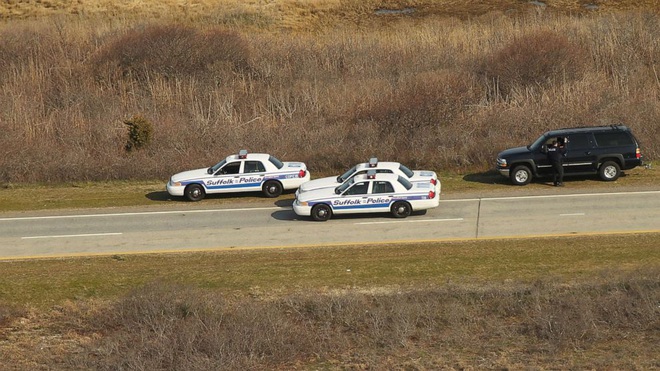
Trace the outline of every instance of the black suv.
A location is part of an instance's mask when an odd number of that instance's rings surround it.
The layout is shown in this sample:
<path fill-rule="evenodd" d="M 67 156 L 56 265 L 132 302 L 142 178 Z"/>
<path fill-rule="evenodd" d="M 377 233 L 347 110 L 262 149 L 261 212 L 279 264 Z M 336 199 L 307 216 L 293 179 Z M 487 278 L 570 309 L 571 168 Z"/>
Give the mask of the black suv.
<path fill-rule="evenodd" d="M 565 175 L 583 174 L 599 174 L 602 179 L 608 181 L 616 180 L 623 170 L 627 170 L 642 165 L 642 158 L 638 142 L 629 129 L 622 125 L 570 128 L 550 131 L 545 133 L 529 146 L 508 149 L 498 154 L 497 163 L 497 169 L 503 175 L 510 178 L 512 183 L 518 185 L 528 184 L 533 177 L 552 176 L 552 168 L 547 158 L 547 145 L 557 138 L 565 138 L 567 154 L 563 162 L 564 171 Z"/>

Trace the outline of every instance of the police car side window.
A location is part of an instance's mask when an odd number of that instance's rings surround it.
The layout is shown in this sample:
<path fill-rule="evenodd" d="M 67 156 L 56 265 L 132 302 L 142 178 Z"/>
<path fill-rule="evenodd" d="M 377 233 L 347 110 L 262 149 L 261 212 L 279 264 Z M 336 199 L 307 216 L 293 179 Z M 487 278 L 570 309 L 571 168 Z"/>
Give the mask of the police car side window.
<path fill-rule="evenodd" d="M 238 174 L 240 170 L 240 167 L 241 163 L 239 162 L 231 162 L 233 163 L 229 163 L 222 168 L 219 173 L 220 174 Z"/>
<path fill-rule="evenodd" d="M 372 192 L 373 194 L 390 193 L 394 193 L 394 189 L 391 183 L 390 182 L 382 181 L 376 181 L 374 184 Z"/>
<path fill-rule="evenodd" d="M 244 173 L 265 172 L 265 168 L 263 164 L 259 161 L 247 161 L 246 160 L 245 165 Z"/>
<path fill-rule="evenodd" d="M 362 182 L 356 184 L 350 188 L 346 191 L 345 195 L 357 195 L 366 194 L 368 190 L 369 183 L 367 182 Z"/>

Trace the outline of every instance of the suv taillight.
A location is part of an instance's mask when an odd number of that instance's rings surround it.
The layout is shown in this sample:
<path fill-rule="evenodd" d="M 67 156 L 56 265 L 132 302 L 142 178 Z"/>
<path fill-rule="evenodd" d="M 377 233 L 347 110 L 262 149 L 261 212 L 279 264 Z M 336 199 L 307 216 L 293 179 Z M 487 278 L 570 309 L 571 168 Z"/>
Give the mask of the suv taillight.
<path fill-rule="evenodd" d="M 641 152 L 639 148 L 636 148 L 636 158 L 639 159 L 641 158 Z"/>

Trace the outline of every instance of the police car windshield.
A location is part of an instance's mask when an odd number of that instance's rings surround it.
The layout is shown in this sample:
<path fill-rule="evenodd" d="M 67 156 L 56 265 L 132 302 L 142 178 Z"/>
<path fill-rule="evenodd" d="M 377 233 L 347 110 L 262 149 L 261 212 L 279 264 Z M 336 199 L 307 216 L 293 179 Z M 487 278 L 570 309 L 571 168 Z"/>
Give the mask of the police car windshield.
<path fill-rule="evenodd" d="M 345 182 L 341 185 L 335 188 L 335 192 L 336 194 L 340 194 L 342 193 L 352 185 L 354 184 L 354 178 L 352 178 Z"/>
<path fill-rule="evenodd" d="M 402 164 L 400 164 L 399 168 L 408 178 L 412 178 L 414 174 L 414 172 Z"/>
<path fill-rule="evenodd" d="M 210 174 L 214 174 L 217 170 L 226 164 L 226 159 L 209 168 L 207 172 Z"/>
<path fill-rule="evenodd" d="M 357 167 L 355 166 L 354 166 L 343 174 L 337 179 L 339 183 L 340 182 L 343 182 L 356 172 Z"/>
<path fill-rule="evenodd" d="M 269 162 L 270 162 L 274 165 L 279 169 L 281 169 L 284 165 L 280 160 L 272 156 L 269 156 Z"/>
<path fill-rule="evenodd" d="M 413 186 L 411 182 L 410 182 L 406 179 L 399 175 L 398 180 L 407 190 L 410 190 Z"/>

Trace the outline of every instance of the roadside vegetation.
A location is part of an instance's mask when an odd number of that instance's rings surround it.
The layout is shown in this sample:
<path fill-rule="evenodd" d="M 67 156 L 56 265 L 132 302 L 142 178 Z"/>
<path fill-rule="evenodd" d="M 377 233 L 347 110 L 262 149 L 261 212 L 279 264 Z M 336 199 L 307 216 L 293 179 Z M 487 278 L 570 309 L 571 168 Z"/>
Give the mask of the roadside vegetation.
<path fill-rule="evenodd" d="M 634 369 L 657 369 L 656 349 L 660 342 L 660 234 L 652 234 L 448 242 L 442 243 L 226 251 L 151 255 L 123 255 L 3 262 L 0 278 L 0 348 L 4 369 L 82 369 L 214 370 L 219 369 L 445 369 L 449 368 Z"/>
<path fill-rule="evenodd" d="M 285 0 L 265 2 L 221 0 L 137 2 L 40 0 L 0 2 L 0 212 L 65 208 L 161 205 L 170 201 L 162 188 L 171 173 L 209 165 L 240 149 L 271 153 L 285 160 L 304 160 L 314 175 L 331 175 L 374 156 L 436 171 L 443 177 L 443 194 L 512 192 L 505 179 L 489 171 L 500 149 L 526 144 L 550 128 L 623 123 L 633 129 L 648 163 L 660 156 L 660 12 L 655 0 L 581 1 L 566 0 L 465 2 L 428 0 L 390 1 Z M 0 368 L 10 370 L 408 369 L 660 369 L 655 350 L 660 347 L 660 234 L 642 234 L 339 247 L 224 251 L 152 255 L 125 255 L 1 261 L 0 272 Z M 655 188 L 659 183 L 656 168 L 635 170 L 606 187 L 610 189 Z M 230 202 L 263 202 L 255 197 L 217 197 L 191 207 Z M 567 185 L 566 190 L 602 187 L 599 180 L 583 179 Z M 533 183 L 524 192 L 539 192 Z"/>
<path fill-rule="evenodd" d="M 109 16 L 99 11 L 0 22 L 0 180 L 1 184 L 48 182 L 166 179 L 175 172 L 216 163 L 221 158 L 242 149 L 271 153 L 285 160 L 305 160 L 313 173 L 338 172 L 372 156 L 439 171 L 478 171 L 492 168 L 496 154 L 504 148 L 527 144 L 549 128 L 623 123 L 631 127 L 641 143 L 646 160 L 656 159 L 660 151 L 660 32 L 657 6 L 589 9 L 560 2 L 543 7 L 526 2 L 501 2 L 499 9 L 479 9 L 464 15 L 424 2 L 404 2 L 396 6 L 371 2 L 362 6 L 329 1 L 303 3 L 284 1 L 261 6 L 219 2 L 233 7 L 232 23 L 217 17 L 222 8 L 189 18 Z M 149 141 L 134 147 L 132 140 L 139 140 L 125 123 L 134 120 L 146 124 Z M 378 13 L 379 9 L 412 9 L 401 13 Z M 256 16 L 264 16 L 270 21 L 258 22 Z"/>

